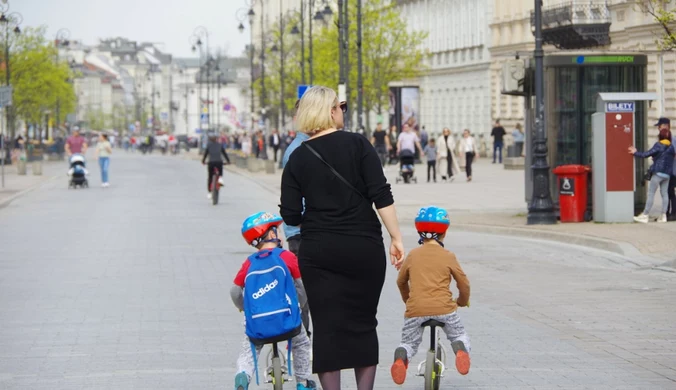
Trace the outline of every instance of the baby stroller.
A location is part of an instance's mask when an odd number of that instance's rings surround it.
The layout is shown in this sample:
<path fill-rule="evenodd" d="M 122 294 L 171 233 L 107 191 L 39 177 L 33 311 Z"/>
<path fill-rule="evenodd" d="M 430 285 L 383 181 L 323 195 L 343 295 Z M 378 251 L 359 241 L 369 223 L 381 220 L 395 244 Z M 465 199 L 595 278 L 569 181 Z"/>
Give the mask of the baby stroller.
<path fill-rule="evenodd" d="M 78 185 L 83 188 L 88 188 L 88 181 L 86 177 L 89 174 L 86 168 L 84 156 L 80 154 L 73 154 L 69 160 L 70 168 L 68 172 L 69 180 L 69 188 L 77 188 Z"/>
<path fill-rule="evenodd" d="M 400 161 L 400 168 L 399 175 L 396 179 L 396 184 L 402 181 L 407 184 L 412 181 L 417 183 L 417 179 L 415 176 L 415 169 L 414 165 L 415 161 L 415 156 L 413 151 L 407 150 L 402 150 L 399 157 Z"/>

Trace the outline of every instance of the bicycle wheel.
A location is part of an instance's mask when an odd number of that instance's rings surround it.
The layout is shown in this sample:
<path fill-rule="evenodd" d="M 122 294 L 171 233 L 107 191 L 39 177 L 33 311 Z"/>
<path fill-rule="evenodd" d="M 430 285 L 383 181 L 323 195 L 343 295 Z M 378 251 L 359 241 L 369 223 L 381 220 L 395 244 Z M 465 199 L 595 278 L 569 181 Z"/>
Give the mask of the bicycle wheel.
<path fill-rule="evenodd" d="M 219 175 L 215 174 L 212 180 L 211 186 L 212 194 L 212 204 L 217 206 L 218 202 L 219 191 L 218 186 L 218 176 Z"/>
<path fill-rule="evenodd" d="M 441 374 L 441 365 L 438 363 L 442 361 L 442 351 L 440 347 L 437 347 L 435 358 L 433 374 L 433 390 L 439 390 L 440 386 Z"/>
<path fill-rule="evenodd" d="M 272 361 L 273 367 L 273 390 L 283 390 L 283 384 L 284 380 L 281 367 L 281 361 L 279 357 L 273 357 Z"/>
<path fill-rule="evenodd" d="M 425 380 L 425 390 L 434 390 L 434 382 L 433 378 L 435 367 L 435 352 L 432 350 L 428 350 L 425 365 L 424 382 Z"/>

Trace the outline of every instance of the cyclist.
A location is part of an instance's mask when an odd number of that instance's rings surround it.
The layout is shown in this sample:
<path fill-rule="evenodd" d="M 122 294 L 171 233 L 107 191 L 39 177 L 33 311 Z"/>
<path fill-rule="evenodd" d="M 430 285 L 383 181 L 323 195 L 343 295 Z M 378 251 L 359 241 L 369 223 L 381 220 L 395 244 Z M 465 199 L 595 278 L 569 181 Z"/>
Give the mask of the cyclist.
<path fill-rule="evenodd" d="M 470 340 L 457 313 L 457 306 L 464 307 L 469 305 L 470 287 L 469 282 L 454 253 L 445 249 L 443 243 L 449 223 L 447 210 L 433 206 L 421 208 L 415 220 L 415 225 L 419 235 L 421 247 L 411 250 L 398 274 L 397 284 L 406 307 L 401 343 L 394 353 L 394 362 L 391 368 L 391 374 L 395 384 L 404 384 L 408 363 L 417 351 L 423 336 L 423 322 L 432 319 L 445 323 L 442 329 L 451 343 L 456 359 L 456 368 L 460 374 L 466 375 L 470 368 Z M 449 286 L 454 278 L 459 291 L 457 301 L 453 299 Z"/>
<path fill-rule="evenodd" d="M 248 244 L 256 248 L 256 253 L 245 260 L 235 277 L 230 293 L 232 301 L 239 310 L 247 313 L 252 307 L 246 307 L 245 287 L 256 292 L 265 291 L 259 296 L 252 299 L 261 301 L 255 309 L 259 311 L 264 307 L 270 307 L 270 298 L 276 303 L 283 302 L 282 306 L 294 304 L 298 307 L 306 302 L 306 294 L 301 278 L 297 258 L 292 252 L 281 249 L 282 243 L 279 237 L 278 228 L 282 223 L 282 217 L 271 213 L 259 212 L 248 217 L 244 220 L 241 231 L 243 237 Z M 293 372 L 297 383 L 296 390 L 317 390 L 316 384 L 312 379 L 310 356 L 311 345 L 307 334 L 302 329 L 291 339 L 291 347 L 293 355 Z M 237 374 L 235 378 L 235 390 L 248 390 L 253 373 L 257 370 L 256 366 L 262 345 L 256 345 L 246 336 L 237 361 Z M 286 293 L 283 289 L 282 277 L 274 276 L 276 284 L 267 290 L 257 289 L 256 281 L 269 279 L 263 278 L 256 280 L 256 275 L 268 273 L 273 276 L 274 270 L 282 262 L 287 270 L 282 270 L 282 275 L 289 273 L 287 277 L 296 291 L 296 295 Z M 267 320 L 257 320 L 255 315 L 249 318 L 260 323 L 244 325 L 248 327 L 267 328 L 280 322 L 274 318 L 281 310 L 276 310 L 257 317 Z M 259 265 L 251 262 L 264 262 L 267 269 L 263 271 Z M 250 274 L 249 270 L 254 267 L 260 267 Z M 264 329 L 268 333 L 277 329 Z M 262 299 L 264 294 L 268 301 Z"/>
<path fill-rule="evenodd" d="M 215 167 L 218 171 L 219 175 L 219 184 L 224 186 L 223 177 L 223 157 L 228 164 L 230 164 L 229 158 L 223 145 L 219 142 L 218 138 L 214 136 L 215 137 L 210 137 L 202 159 L 202 164 L 206 164 L 207 157 L 210 159 L 207 165 L 208 173 L 208 177 L 207 188 L 208 192 L 207 196 L 210 200 L 212 196 L 211 191 L 211 184 Z"/>

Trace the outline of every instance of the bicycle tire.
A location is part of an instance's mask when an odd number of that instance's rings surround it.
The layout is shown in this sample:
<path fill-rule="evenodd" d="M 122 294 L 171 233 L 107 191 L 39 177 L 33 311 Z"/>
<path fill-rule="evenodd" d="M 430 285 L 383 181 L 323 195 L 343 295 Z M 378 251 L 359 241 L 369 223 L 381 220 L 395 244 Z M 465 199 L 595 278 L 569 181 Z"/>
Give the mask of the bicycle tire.
<path fill-rule="evenodd" d="M 217 206 L 218 202 L 219 191 L 218 186 L 218 175 L 214 175 L 211 185 L 212 191 L 212 204 Z"/>
<path fill-rule="evenodd" d="M 440 386 L 441 376 L 441 366 L 438 362 L 442 361 L 442 353 L 441 348 L 437 347 L 436 353 L 435 354 L 434 371 L 433 386 L 433 390 L 439 390 Z"/>
<path fill-rule="evenodd" d="M 278 357 L 273 357 L 272 361 L 273 369 L 273 390 L 283 390 L 283 384 L 284 380 L 281 367 L 281 359 Z"/>
<path fill-rule="evenodd" d="M 432 350 L 428 350 L 425 365 L 424 382 L 425 380 L 425 390 L 434 390 L 433 375 L 436 364 L 435 359 L 435 352 Z"/>

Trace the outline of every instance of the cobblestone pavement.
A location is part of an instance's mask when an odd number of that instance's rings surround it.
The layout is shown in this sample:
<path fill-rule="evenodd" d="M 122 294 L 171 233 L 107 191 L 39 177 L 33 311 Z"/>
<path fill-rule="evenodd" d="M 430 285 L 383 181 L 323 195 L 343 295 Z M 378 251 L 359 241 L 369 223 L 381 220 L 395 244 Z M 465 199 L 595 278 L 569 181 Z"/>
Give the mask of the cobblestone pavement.
<path fill-rule="evenodd" d="M 27 175 L 18 175 L 16 163 L 12 165 L 5 165 L 5 179 L 4 177 L 5 184 L 4 188 L 0 187 L 0 207 L 11 201 L 30 189 L 56 177 L 62 175 L 65 177 L 67 170 L 67 161 L 43 161 L 42 166 L 42 175 L 33 175 L 32 170 L 32 163 L 27 164 Z"/>
<path fill-rule="evenodd" d="M 238 233 L 243 217 L 261 209 L 275 210 L 279 196 L 242 176 L 227 174 L 222 203 L 214 207 L 206 199 L 204 168 L 197 163 L 168 157 L 117 155 L 111 161 L 111 188 L 102 189 L 95 177 L 89 190 L 67 190 L 67 179 L 49 181 L 0 210 L 0 389 L 202 389 L 231 388 L 235 362 L 243 332 L 238 311 L 231 304 L 228 293 L 235 271 L 250 251 Z M 640 267 L 623 256 L 575 246 L 496 235 L 452 232 L 446 246 L 456 252 L 472 283 L 472 307 L 459 311 L 472 340 L 472 370 L 463 377 L 449 369 L 441 388 L 490 389 L 664 389 L 676 387 L 676 313 L 672 307 L 676 292 L 676 274 Z M 391 356 L 398 343 L 404 307 L 395 285 L 396 270 L 389 268 L 379 310 L 381 353 L 376 389 L 420 389 L 423 381 L 410 370 L 406 385 L 396 387 L 388 376 Z M 417 241 L 409 218 L 402 218 L 407 248 L 413 248 Z M 344 388 L 355 388 L 351 373 L 344 373 Z M 423 359 L 422 352 L 414 358 L 412 367 Z"/>

